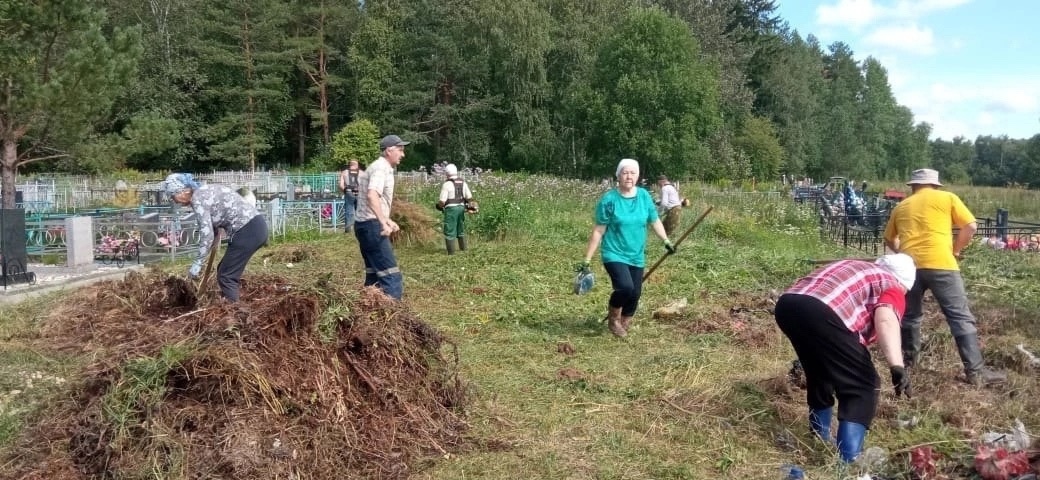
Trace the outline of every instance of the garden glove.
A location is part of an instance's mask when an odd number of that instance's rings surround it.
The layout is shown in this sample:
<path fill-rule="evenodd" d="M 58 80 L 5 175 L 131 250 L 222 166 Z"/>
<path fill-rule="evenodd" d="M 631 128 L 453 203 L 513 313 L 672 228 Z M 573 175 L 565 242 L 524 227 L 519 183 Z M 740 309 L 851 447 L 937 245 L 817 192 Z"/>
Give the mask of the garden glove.
<path fill-rule="evenodd" d="M 911 398 L 911 387 L 910 380 L 903 366 L 893 366 L 889 368 L 893 386 L 895 389 L 896 396 L 904 395 L 908 398 Z"/>
<path fill-rule="evenodd" d="M 202 267 L 202 263 L 198 261 L 192 263 L 191 267 L 189 269 L 189 276 L 194 279 L 194 278 L 198 278 L 201 273 Z"/>
<path fill-rule="evenodd" d="M 668 254 L 675 254 L 677 250 L 670 240 L 666 240 L 665 243 L 665 248 Z"/>

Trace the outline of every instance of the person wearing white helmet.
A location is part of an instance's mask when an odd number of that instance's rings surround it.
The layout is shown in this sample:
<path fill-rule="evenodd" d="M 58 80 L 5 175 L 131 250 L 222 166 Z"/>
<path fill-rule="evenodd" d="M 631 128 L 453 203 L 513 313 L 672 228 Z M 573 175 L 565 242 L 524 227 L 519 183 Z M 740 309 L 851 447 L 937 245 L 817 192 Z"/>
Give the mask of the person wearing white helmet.
<path fill-rule="evenodd" d="M 447 178 L 442 186 L 436 207 L 443 212 L 443 232 L 447 253 L 451 256 L 455 251 L 455 244 L 457 239 L 459 251 L 465 251 L 467 247 L 465 232 L 465 213 L 473 201 L 473 195 L 467 182 L 460 177 L 457 168 L 454 164 L 449 164 L 444 167 L 444 172 Z"/>
<path fill-rule="evenodd" d="M 840 260 L 826 265 L 798 280 L 779 297 L 775 309 L 775 319 L 780 329 L 790 341 L 805 371 L 810 430 L 829 443 L 832 413 L 836 396 L 838 405 L 837 447 L 843 461 L 852 462 L 861 452 L 866 433 L 876 413 L 880 388 L 880 380 L 867 346 L 877 342 L 890 367 L 891 380 L 896 394 L 910 396 L 910 381 L 904 366 L 901 347 L 900 323 L 905 307 L 905 295 L 914 285 L 916 269 L 913 259 L 905 254 L 882 255 L 875 263 L 859 260 Z"/>

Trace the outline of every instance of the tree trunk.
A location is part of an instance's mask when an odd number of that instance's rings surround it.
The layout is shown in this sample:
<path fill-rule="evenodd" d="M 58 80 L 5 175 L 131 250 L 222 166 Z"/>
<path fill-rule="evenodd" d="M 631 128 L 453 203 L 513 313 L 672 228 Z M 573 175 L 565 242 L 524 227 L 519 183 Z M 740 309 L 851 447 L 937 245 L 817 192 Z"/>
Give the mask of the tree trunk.
<path fill-rule="evenodd" d="M 2 188 L 2 207 L 5 209 L 11 209 L 15 208 L 15 197 L 16 187 L 15 183 L 17 171 L 17 141 L 9 138 L 3 138 L 3 155 L 0 161 L 0 188 Z"/>
<path fill-rule="evenodd" d="M 251 35 L 251 27 L 249 14 L 245 13 L 242 27 L 243 33 L 243 44 L 245 60 L 247 92 L 247 104 L 246 113 L 245 134 L 248 141 L 247 145 L 250 169 L 250 172 L 256 172 L 256 120 L 257 110 L 253 93 L 253 89 L 257 87 L 254 83 L 254 62 Z"/>
<path fill-rule="evenodd" d="M 306 149 L 307 117 L 305 113 L 299 113 L 297 116 L 297 126 L 296 131 L 297 153 L 296 164 L 301 166 L 305 164 L 306 156 Z"/>
<path fill-rule="evenodd" d="M 319 86 L 319 97 L 320 113 L 323 131 L 323 141 L 325 145 L 331 144 L 331 138 L 329 122 L 329 107 L 327 86 L 328 86 L 326 66 L 323 51 L 321 65 L 321 76 L 322 80 Z"/>

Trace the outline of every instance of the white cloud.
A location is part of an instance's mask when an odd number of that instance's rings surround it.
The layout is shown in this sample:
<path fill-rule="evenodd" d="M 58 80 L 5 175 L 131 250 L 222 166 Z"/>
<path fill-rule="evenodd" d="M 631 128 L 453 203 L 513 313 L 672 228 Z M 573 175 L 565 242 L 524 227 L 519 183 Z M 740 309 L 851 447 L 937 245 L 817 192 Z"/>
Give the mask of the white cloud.
<path fill-rule="evenodd" d="M 987 112 L 1014 113 L 1028 113 L 1036 111 L 1040 102 L 1038 99 L 1038 92 L 1023 88 L 1002 88 L 990 90 L 984 93 L 984 98 L 987 102 L 985 108 Z"/>
<path fill-rule="evenodd" d="M 872 0 L 840 0 L 836 5 L 820 5 L 816 11 L 818 23 L 822 25 L 839 26 L 844 26 L 855 29 L 868 25 L 883 16 L 883 9 L 875 4 Z"/>
<path fill-rule="evenodd" d="M 914 24 L 904 26 L 881 27 L 865 37 L 864 41 L 869 45 L 875 45 L 922 55 L 929 55 L 936 52 L 934 35 L 930 28 L 920 28 Z"/>
<path fill-rule="evenodd" d="M 987 81 L 985 77 L 971 81 L 963 81 L 955 84 L 935 83 L 894 92 L 898 102 L 910 108 L 914 114 L 915 122 L 927 122 L 933 126 L 932 138 L 943 138 L 949 140 L 957 136 L 973 139 L 978 135 L 996 135 L 1007 134 L 1015 138 L 1027 138 L 1036 131 L 1035 121 L 1023 123 L 1022 119 L 1034 119 L 1040 116 L 1040 86 L 1034 84 L 1028 76 L 1006 78 L 1000 83 Z"/>
<path fill-rule="evenodd" d="M 981 112 L 976 119 L 976 122 L 978 125 L 990 127 L 996 124 L 996 120 L 993 114 L 988 112 Z"/>
<path fill-rule="evenodd" d="M 967 84 L 952 86 L 936 82 L 929 87 L 926 97 L 926 101 L 948 104 L 962 104 L 968 102 L 977 102 L 986 111 L 994 113 L 1028 113 L 1036 111 L 1040 105 L 1040 92 L 1035 87 L 1010 84 Z"/>
<path fill-rule="evenodd" d="M 933 12 L 955 8 L 970 2 L 972 0 L 901 0 L 889 5 L 883 5 L 872 0 L 839 0 L 836 4 L 818 6 L 816 10 L 817 23 L 821 25 L 845 27 L 857 31 L 878 21 L 894 19 L 903 20 L 915 20 Z"/>
<path fill-rule="evenodd" d="M 970 2 L 972 0 L 899 0 L 892 8 L 887 10 L 892 17 L 899 18 L 917 18 L 932 12 L 955 8 Z"/>
<path fill-rule="evenodd" d="M 976 99 L 978 94 L 978 90 L 971 88 L 967 88 L 960 86 L 954 87 L 941 83 L 935 83 L 929 86 L 927 95 L 928 101 L 946 104 L 955 103 L 960 103 Z"/>

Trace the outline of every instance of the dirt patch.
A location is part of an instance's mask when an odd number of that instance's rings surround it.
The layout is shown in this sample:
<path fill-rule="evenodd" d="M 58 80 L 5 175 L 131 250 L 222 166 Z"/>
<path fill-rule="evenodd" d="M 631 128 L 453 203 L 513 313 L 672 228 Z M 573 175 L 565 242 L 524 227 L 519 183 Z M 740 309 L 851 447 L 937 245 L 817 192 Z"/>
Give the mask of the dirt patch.
<path fill-rule="evenodd" d="M 574 382 L 578 381 L 585 380 L 586 374 L 580 370 L 576 369 L 572 367 L 565 367 L 558 370 L 556 375 L 557 380 Z"/>
<path fill-rule="evenodd" d="M 568 356 L 572 356 L 576 354 L 576 349 L 571 343 L 567 342 L 558 342 L 556 349 L 558 353 Z"/>
<path fill-rule="evenodd" d="M 695 308 L 673 322 L 691 334 L 720 333 L 732 338 L 739 344 L 754 348 L 761 348 L 775 344 L 782 336 L 776 325 L 773 315 L 775 300 L 771 295 L 741 292 L 732 292 L 726 296 L 731 300 L 724 302 L 709 302 L 701 308 Z"/>
<path fill-rule="evenodd" d="M 404 478 L 424 459 L 462 450 L 468 389 L 458 374 L 458 356 L 454 345 L 407 308 L 373 288 L 351 293 L 294 284 L 275 276 L 248 276 L 243 279 L 242 301 L 232 304 L 217 302 L 196 306 L 186 281 L 157 272 L 129 274 L 124 281 L 104 283 L 76 292 L 45 321 L 37 348 L 91 357 L 70 397 L 45 411 L 42 420 L 15 440 L 0 468 L 0 478 L 100 478 L 341 478 L 345 472 L 365 478 Z M 333 331 L 330 342 L 319 340 L 321 328 Z"/>

